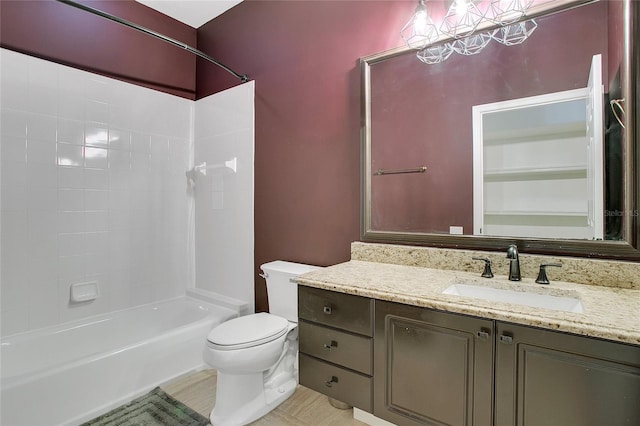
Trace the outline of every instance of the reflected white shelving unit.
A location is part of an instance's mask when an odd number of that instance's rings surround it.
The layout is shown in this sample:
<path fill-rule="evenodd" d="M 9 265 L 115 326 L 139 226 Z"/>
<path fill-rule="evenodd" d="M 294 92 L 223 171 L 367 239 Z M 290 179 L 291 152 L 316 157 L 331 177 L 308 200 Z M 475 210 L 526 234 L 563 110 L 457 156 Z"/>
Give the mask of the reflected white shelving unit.
<path fill-rule="evenodd" d="M 600 55 L 595 55 L 593 60 L 588 86 L 584 88 L 482 105 L 473 106 L 474 140 L 474 234 L 522 237 L 594 239 L 603 239 L 603 120 L 601 64 Z"/>

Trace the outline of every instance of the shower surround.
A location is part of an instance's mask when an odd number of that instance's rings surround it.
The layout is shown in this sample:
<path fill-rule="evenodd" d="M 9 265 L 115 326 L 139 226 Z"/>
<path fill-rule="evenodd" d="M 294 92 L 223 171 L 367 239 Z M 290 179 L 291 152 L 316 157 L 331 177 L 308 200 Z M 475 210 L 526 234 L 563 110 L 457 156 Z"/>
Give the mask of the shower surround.
<path fill-rule="evenodd" d="M 23 332 L 183 295 L 187 288 L 198 287 L 253 304 L 253 227 L 253 82 L 195 102 L 3 49 L 0 53 L 2 102 L 1 107 L 1 247 L 0 316 L 2 336 Z M 237 157 L 238 173 L 215 172 L 197 178 L 195 193 L 188 187 L 185 173 L 193 164 L 194 150 L 199 161 L 214 163 Z M 96 301 L 70 303 L 70 285 L 96 281 L 100 292 Z M 248 271 L 244 287 L 227 281 L 232 269 Z M 210 239 L 200 243 L 199 262 L 195 262 L 197 234 Z M 224 250 L 231 246 L 232 254 Z"/>

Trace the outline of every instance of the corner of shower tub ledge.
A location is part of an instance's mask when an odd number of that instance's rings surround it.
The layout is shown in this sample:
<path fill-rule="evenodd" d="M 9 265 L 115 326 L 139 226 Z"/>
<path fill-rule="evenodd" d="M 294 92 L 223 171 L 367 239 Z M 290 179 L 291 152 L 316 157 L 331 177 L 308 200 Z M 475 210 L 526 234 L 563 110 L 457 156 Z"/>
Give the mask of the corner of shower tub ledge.
<path fill-rule="evenodd" d="M 186 296 L 209 303 L 221 306 L 236 312 L 240 316 L 241 316 L 253 313 L 253 308 L 251 303 L 206 290 L 195 288 L 186 289 Z"/>

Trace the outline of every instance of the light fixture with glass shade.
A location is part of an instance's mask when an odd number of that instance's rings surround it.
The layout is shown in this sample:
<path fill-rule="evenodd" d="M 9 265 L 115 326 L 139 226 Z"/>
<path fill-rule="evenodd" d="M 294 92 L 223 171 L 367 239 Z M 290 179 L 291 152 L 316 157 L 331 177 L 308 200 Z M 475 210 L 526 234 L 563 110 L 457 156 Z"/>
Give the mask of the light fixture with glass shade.
<path fill-rule="evenodd" d="M 434 42 L 439 38 L 439 35 L 437 27 L 428 15 L 424 0 L 419 0 L 418 4 L 412 17 L 404 26 L 401 31 L 401 36 L 408 47 L 416 49 L 421 49 Z"/>
<path fill-rule="evenodd" d="M 448 59 L 454 52 L 466 56 L 477 54 L 493 40 L 507 46 L 511 46 L 523 43 L 537 29 L 537 24 L 534 20 L 520 21 L 527 13 L 528 8 L 532 5 L 535 0 L 488 0 L 485 13 L 481 11 L 477 5 L 487 3 L 480 0 L 452 0 L 440 24 L 434 23 L 429 14 L 424 0 L 418 0 L 418 4 L 412 17 L 404 26 L 401 31 L 401 37 L 409 48 L 418 50 L 416 58 L 427 64 L 439 64 Z M 444 38 L 452 38 L 449 42 L 433 45 Z M 476 32 L 479 27 L 485 28 L 492 27 L 492 29 Z"/>
<path fill-rule="evenodd" d="M 469 36 L 475 31 L 477 27 L 483 19 L 484 15 L 480 10 L 473 0 L 454 0 L 451 4 L 444 18 L 440 27 L 440 32 L 455 39 L 461 39 Z"/>

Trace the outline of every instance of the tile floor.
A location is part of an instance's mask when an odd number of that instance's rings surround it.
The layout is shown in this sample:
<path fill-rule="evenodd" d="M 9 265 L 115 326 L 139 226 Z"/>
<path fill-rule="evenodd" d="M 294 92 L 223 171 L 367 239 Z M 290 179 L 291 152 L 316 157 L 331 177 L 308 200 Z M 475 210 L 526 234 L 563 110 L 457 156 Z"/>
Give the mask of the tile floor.
<path fill-rule="evenodd" d="M 353 419 L 352 409 L 344 410 L 339 410 L 330 405 L 326 396 L 299 385 L 295 392 L 291 397 L 265 416 L 250 424 L 256 426 L 365 426 L 365 424 Z M 190 374 L 162 386 L 163 390 L 186 405 L 208 418 L 215 401 L 216 383 L 216 370 L 209 369 Z"/>

